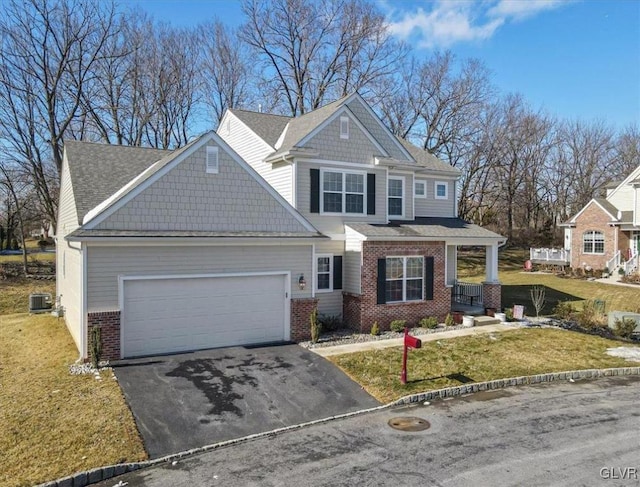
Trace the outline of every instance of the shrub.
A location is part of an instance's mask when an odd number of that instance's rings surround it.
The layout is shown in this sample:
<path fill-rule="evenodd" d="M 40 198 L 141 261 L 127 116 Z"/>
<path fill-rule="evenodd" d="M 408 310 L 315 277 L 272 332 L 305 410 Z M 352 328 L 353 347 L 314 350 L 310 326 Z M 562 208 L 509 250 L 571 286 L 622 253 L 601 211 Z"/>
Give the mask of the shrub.
<path fill-rule="evenodd" d="M 505 316 L 507 321 L 513 321 L 514 319 L 513 312 L 513 308 L 509 308 L 505 309 Z"/>
<path fill-rule="evenodd" d="M 600 306 L 592 300 L 585 301 L 582 309 L 575 314 L 575 318 L 579 325 L 586 329 L 592 329 L 602 327 L 605 323 L 605 318 Z"/>
<path fill-rule="evenodd" d="M 437 327 L 438 323 L 438 321 L 436 317 L 426 317 L 420 320 L 419 324 L 422 328 L 433 329 Z"/>
<path fill-rule="evenodd" d="M 621 276 L 624 276 L 625 275 L 625 271 L 623 267 L 620 267 L 618 270 L 618 274 Z"/>
<path fill-rule="evenodd" d="M 452 326 L 456 325 L 455 324 L 453 317 L 449 312 L 445 318 L 444 324 L 448 327 Z"/>
<path fill-rule="evenodd" d="M 530 289 L 530 293 L 532 302 L 534 306 L 536 313 L 536 317 L 539 317 L 541 311 L 544 306 L 546 299 L 545 294 L 546 296 L 546 288 L 543 286 L 535 286 Z"/>
<path fill-rule="evenodd" d="M 322 331 L 329 332 L 335 331 L 342 328 L 342 318 L 338 315 L 319 315 L 318 320 L 321 326 Z"/>
<path fill-rule="evenodd" d="M 374 336 L 378 336 L 380 333 L 380 331 L 379 326 L 377 321 L 375 321 L 371 329 L 370 334 Z"/>
<path fill-rule="evenodd" d="M 101 328 L 98 326 L 92 326 L 90 334 L 90 354 L 93 368 L 98 369 L 102 351 L 101 332 Z"/>
<path fill-rule="evenodd" d="M 406 325 L 406 320 L 392 320 L 390 324 L 390 329 L 395 332 L 403 332 Z"/>
<path fill-rule="evenodd" d="M 560 319 L 566 320 L 571 318 L 576 311 L 576 310 L 572 303 L 565 301 L 558 301 L 556 305 L 553 310 L 553 314 Z"/>
<path fill-rule="evenodd" d="M 311 342 L 316 344 L 319 339 L 321 331 L 321 325 L 318 319 L 318 313 L 316 308 L 310 313 L 310 326 Z"/>
<path fill-rule="evenodd" d="M 635 331 L 636 325 L 635 320 L 629 318 L 625 318 L 621 320 L 617 318 L 614 324 L 614 332 L 617 336 L 625 338 L 631 338 Z"/>
<path fill-rule="evenodd" d="M 47 240 L 42 239 L 44 240 L 39 240 L 37 243 L 38 247 L 43 251 L 45 250 L 48 244 Z"/>

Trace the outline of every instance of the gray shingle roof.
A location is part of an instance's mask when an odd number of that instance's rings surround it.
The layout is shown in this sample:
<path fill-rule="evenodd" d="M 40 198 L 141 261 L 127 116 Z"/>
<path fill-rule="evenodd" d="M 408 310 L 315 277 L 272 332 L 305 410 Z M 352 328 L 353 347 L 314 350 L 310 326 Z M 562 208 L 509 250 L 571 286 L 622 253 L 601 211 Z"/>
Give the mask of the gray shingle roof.
<path fill-rule="evenodd" d="M 77 210 L 79 224 L 87 212 L 108 198 L 130 181 L 157 161 L 171 152 L 169 151 L 145 148 L 113 145 L 74 141 L 66 141 L 64 147 L 67 154 L 71 179 Z"/>
<path fill-rule="evenodd" d="M 595 201 L 599 204 L 609 213 L 615 218 L 617 218 L 618 208 L 616 207 L 611 203 L 607 200 L 603 198 L 595 198 Z"/>
<path fill-rule="evenodd" d="M 418 217 L 413 221 L 395 221 L 388 224 L 349 223 L 344 224 L 366 237 L 387 238 L 392 240 L 396 238 L 402 239 L 413 238 L 430 238 L 437 239 L 458 238 L 469 239 L 469 244 L 473 245 L 474 241 L 482 239 L 504 239 L 504 237 L 474 224 L 469 223 L 459 218 Z"/>
<path fill-rule="evenodd" d="M 235 109 L 228 110 L 249 127 L 261 138 L 272 147 L 274 147 L 282 132 L 287 124 L 291 119 L 290 117 Z"/>
<path fill-rule="evenodd" d="M 620 221 L 626 223 L 633 223 L 633 219 L 634 213 L 631 209 L 631 211 L 622 211 Z"/>
<path fill-rule="evenodd" d="M 452 173 L 457 175 L 461 174 L 459 170 L 439 159 L 432 154 L 418 147 L 406 140 L 399 137 L 396 137 L 415 160 L 418 165 L 432 170 Z"/>

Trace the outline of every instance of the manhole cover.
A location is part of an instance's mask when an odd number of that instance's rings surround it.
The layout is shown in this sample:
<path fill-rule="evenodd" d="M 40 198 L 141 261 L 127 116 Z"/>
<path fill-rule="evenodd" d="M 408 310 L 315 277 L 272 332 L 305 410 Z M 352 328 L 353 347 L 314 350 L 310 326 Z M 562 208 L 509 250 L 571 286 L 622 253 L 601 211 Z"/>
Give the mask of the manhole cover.
<path fill-rule="evenodd" d="M 396 417 L 389 420 L 388 423 L 392 428 L 403 431 L 407 431 L 411 432 L 422 431 L 430 428 L 430 423 L 426 420 L 421 418 L 415 417 Z"/>

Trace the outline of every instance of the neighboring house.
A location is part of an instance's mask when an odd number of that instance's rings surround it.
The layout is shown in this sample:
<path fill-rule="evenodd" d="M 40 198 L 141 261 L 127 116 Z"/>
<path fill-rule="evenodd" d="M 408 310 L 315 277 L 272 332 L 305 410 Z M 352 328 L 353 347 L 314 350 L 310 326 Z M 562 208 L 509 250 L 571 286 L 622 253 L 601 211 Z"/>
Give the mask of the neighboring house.
<path fill-rule="evenodd" d="M 606 186 L 606 198 L 594 198 L 568 221 L 562 224 L 565 228 L 565 249 L 570 251 L 570 263 L 572 268 L 591 268 L 596 270 L 605 269 L 615 273 L 621 266 L 627 274 L 637 271 L 640 246 L 640 165 L 624 180 L 613 187 Z"/>
<path fill-rule="evenodd" d="M 94 327 L 100 327 L 104 359 L 114 359 L 225 346 L 303 339 L 309 334 L 309 316 L 315 305 L 313 286 L 303 284 L 313 280 L 313 242 L 327 240 L 214 132 L 210 132 L 174 152 L 70 141 L 66 142 L 62 169 L 57 233 L 57 290 L 68 327 L 83 359 L 89 356 Z"/>
<path fill-rule="evenodd" d="M 457 248 L 460 244 L 486 247 L 486 280 L 471 297 L 472 303 L 500 309 L 500 284 L 498 280 L 498 247 L 505 242 L 504 237 L 457 218 L 456 183 L 460 175 L 459 171 L 428 153 L 393 135 L 357 93 L 296 118 L 231 109 L 224 114 L 217 132 L 260 175 L 328 239 L 314 242 L 310 290 L 320 313 L 341 316 L 345 324 L 368 332 L 376 321 L 383 330 L 395 319 L 405 319 L 412 325 L 425 316 L 435 316 L 442 320 L 452 307 L 452 301 L 460 292 L 457 283 Z"/>

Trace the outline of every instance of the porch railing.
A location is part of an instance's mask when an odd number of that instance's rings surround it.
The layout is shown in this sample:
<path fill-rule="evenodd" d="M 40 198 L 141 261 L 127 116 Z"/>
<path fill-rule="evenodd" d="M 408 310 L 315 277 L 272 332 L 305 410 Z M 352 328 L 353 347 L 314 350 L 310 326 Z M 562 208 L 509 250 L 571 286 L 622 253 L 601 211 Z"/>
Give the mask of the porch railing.
<path fill-rule="evenodd" d="M 552 263 L 555 262 L 570 263 L 570 250 L 565 249 L 545 248 L 530 248 L 530 260 L 535 261 L 543 261 Z"/>
<path fill-rule="evenodd" d="M 606 266 L 609 272 L 613 272 L 620 266 L 621 262 L 621 252 L 618 250 L 611 259 L 607 261 Z"/>
<path fill-rule="evenodd" d="M 636 253 L 636 254 L 632 256 L 629 260 L 624 263 L 624 267 L 625 275 L 628 275 L 632 273 L 638 269 L 639 265 L 639 260 L 640 254 Z"/>
<path fill-rule="evenodd" d="M 472 306 L 483 306 L 483 288 L 482 284 L 464 282 L 456 280 L 453 289 L 453 298 L 456 303 L 464 304 Z"/>

